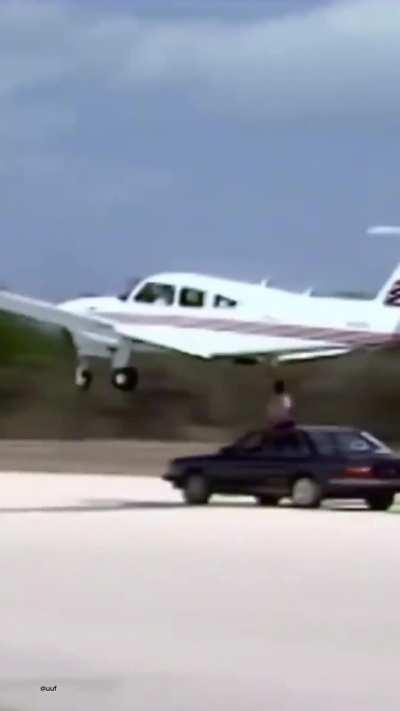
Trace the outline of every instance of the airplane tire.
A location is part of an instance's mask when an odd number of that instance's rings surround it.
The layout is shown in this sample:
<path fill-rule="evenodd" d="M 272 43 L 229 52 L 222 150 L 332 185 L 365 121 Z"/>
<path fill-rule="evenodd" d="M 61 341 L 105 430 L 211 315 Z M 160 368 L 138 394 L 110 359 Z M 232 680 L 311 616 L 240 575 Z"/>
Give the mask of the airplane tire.
<path fill-rule="evenodd" d="M 112 370 L 111 381 L 113 386 L 118 389 L 125 392 L 131 391 L 135 390 L 138 384 L 139 377 L 137 369 L 132 367 L 127 367 L 125 368 L 120 368 Z"/>
<path fill-rule="evenodd" d="M 89 369 L 85 368 L 78 367 L 76 370 L 75 379 L 75 384 L 77 388 L 82 391 L 87 391 L 90 387 L 92 383 L 93 379 L 92 373 Z"/>

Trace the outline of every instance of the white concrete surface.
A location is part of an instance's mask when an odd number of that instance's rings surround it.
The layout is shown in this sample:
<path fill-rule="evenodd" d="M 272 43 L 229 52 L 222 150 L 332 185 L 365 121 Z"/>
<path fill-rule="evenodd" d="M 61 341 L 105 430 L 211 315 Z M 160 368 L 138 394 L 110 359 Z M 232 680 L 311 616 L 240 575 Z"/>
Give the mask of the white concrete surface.
<path fill-rule="evenodd" d="M 0 711 L 77 711 L 83 709 L 123 711 L 260 711 L 348 711 L 398 711 L 399 618 L 400 596 L 399 535 L 400 515 L 347 510 L 296 511 L 289 508 L 259 509 L 249 501 L 192 509 L 180 505 L 178 495 L 161 481 L 147 478 L 12 474 L 0 474 Z M 41 691 L 41 687 L 57 687 L 56 691 Z"/>

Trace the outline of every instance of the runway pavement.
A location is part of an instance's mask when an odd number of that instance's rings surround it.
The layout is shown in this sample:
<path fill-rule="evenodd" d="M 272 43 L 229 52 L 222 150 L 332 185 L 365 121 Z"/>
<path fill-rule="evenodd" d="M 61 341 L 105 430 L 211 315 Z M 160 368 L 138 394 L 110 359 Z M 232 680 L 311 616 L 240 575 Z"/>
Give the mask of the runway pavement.
<path fill-rule="evenodd" d="M 400 572 L 398 547 L 400 519 L 398 512 L 374 513 L 360 509 L 305 511 L 257 508 L 250 500 L 220 500 L 206 508 L 183 507 L 177 494 L 164 482 L 149 478 L 23 474 L 0 474 L 0 571 L 0 711 L 77 711 L 83 709 L 123 711 L 260 711 L 345 711 L 393 711 L 398 709 L 399 610 Z"/>
<path fill-rule="evenodd" d="M 180 442 L 172 441 L 132 440 L 128 439 L 120 440 L 4 440 L 0 440 L 0 471 L 10 471 L 81 473 L 94 474 L 101 472 L 107 474 L 159 476 L 164 473 L 166 464 L 170 458 L 214 451 L 221 445 L 214 443 Z"/>

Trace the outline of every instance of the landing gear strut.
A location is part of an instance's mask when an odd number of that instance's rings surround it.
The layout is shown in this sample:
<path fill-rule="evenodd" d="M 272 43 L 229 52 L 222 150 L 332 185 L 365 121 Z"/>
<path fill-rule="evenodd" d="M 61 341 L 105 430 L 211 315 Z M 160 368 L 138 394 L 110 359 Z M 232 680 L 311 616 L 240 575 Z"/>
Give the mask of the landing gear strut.
<path fill-rule="evenodd" d="M 139 377 L 137 368 L 131 367 L 125 367 L 123 368 L 116 368 L 112 370 L 111 377 L 111 381 L 113 386 L 118 389 L 126 392 L 135 390 L 138 384 Z"/>
<path fill-rule="evenodd" d="M 88 390 L 90 388 L 93 378 L 92 372 L 90 370 L 87 365 L 78 365 L 76 369 L 75 376 L 75 384 L 78 389 L 84 391 Z"/>

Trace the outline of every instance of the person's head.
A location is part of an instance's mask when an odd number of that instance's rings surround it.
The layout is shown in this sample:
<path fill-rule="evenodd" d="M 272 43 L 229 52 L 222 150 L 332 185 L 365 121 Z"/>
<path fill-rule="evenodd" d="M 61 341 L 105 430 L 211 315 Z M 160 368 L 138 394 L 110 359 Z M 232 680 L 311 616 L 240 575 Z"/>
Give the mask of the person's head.
<path fill-rule="evenodd" d="M 274 392 L 279 395 L 284 393 L 285 391 L 285 384 L 283 380 L 276 380 L 274 384 Z"/>

